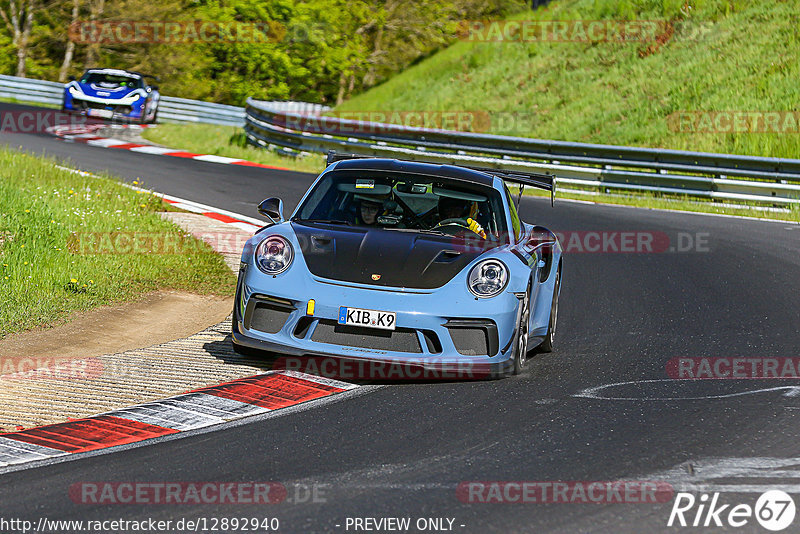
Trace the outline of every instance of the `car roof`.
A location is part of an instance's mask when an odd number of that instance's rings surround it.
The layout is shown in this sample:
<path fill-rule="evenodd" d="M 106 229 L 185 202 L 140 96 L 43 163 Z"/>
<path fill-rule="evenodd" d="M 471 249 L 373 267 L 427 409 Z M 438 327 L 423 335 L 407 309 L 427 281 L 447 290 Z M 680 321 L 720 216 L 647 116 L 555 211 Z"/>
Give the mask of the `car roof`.
<path fill-rule="evenodd" d="M 401 172 L 434 176 L 473 183 L 494 188 L 495 177 L 483 172 L 458 166 L 416 162 L 400 160 L 379 158 L 360 158 L 356 159 L 341 160 L 335 163 L 334 170 L 361 170 Z"/>
<path fill-rule="evenodd" d="M 137 72 L 129 71 L 118 69 L 107 69 L 96 68 L 94 69 L 87 69 L 85 73 L 97 73 L 113 75 L 124 76 L 135 78 L 141 78 L 144 76 Z"/>

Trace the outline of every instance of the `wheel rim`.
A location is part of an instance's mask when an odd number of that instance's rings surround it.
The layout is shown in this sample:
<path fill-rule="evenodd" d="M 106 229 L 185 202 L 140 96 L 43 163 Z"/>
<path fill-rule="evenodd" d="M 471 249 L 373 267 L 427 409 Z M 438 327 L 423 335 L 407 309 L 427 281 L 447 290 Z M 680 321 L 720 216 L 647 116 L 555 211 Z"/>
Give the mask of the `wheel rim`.
<path fill-rule="evenodd" d="M 517 346 L 517 356 L 520 368 L 524 366 L 527 358 L 527 348 L 529 333 L 529 316 L 530 312 L 528 295 L 527 294 L 523 301 L 523 306 L 524 306 L 520 322 Z"/>
<path fill-rule="evenodd" d="M 550 319 L 551 323 L 550 332 L 550 344 L 552 345 L 553 342 L 557 324 L 558 304 L 558 294 L 560 283 L 560 273 L 557 272 L 554 286 L 554 290 L 553 301 L 551 307 L 551 315 Z"/>

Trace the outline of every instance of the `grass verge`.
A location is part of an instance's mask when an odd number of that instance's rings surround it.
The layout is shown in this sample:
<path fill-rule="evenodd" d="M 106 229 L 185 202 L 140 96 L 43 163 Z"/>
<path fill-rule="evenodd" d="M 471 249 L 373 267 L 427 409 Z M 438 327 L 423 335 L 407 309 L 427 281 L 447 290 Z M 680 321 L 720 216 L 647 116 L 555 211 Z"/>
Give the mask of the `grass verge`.
<path fill-rule="evenodd" d="M 752 0 L 560 0 L 542 8 L 513 16 L 512 21 L 658 21 L 664 28 L 655 41 L 621 40 L 578 42 L 579 33 L 572 42 L 534 39 L 522 42 L 461 41 L 424 60 L 374 88 L 339 105 L 335 111 L 354 112 L 430 111 L 472 112 L 490 119 L 473 121 L 488 133 L 580 142 L 792 158 L 800 155 L 800 136 L 796 114 L 800 88 L 800 34 L 797 30 L 798 13 L 796 1 Z M 715 120 L 714 112 L 749 112 L 742 123 L 727 121 L 729 114 Z M 760 112 L 785 112 L 775 125 L 758 118 Z M 689 124 L 674 120 L 688 111 Z"/>
<path fill-rule="evenodd" d="M 65 319 L 71 312 L 91 309 L 101 305 L 135 300 L 144 294 L 158 289 L 173 289 L 205 294 L 229 295 L 234 291 L 235 278 L 219 255 L 206 244 L 186 235 L 181 229 L 160 217 L 157 212 L 166 210 L 164 204 L 158 197 L 128 189 L 110 177 L 83 176 L 55 167 L 54 161 L 0 148 L 0 295 L 0 338 L 10 333 L 56 323 Z M 93 241 L 121 234 L 182 244 L 180 248 L 160 248 L 157 254 L 147 241 L 138 248 L 76 247 L 69 244 Z"/>
<path fill-rule="evenodd" d="M 313 155 L 295 158 L 284 156 L 246 144 L 242 128 L 233 126 L 205 124 L 187 124 L 165 123 L 143 131 L 142 137 L 149 141 L 166 146 L 203 154 L 209 154 L 241 159 L 272 166 L 304 172 L 318 173 L 325 168 L 325 156 Z"/>
<path fill-rule="evenodd" d="M 19 104 L 39 107 L 51 109 L 61 109 L 61 106 L 57 104 L 52 104 L 40 102 L 28 101 L 23 99 L 19 99 L 11 97 L 0 97 L 0 102 Z"/>

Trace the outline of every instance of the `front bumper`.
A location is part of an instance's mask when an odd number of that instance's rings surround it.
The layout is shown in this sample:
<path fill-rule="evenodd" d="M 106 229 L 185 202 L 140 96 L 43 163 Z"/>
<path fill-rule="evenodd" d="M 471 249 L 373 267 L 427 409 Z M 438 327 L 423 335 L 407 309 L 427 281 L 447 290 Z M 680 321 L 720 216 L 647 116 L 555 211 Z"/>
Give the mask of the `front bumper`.
<path fill-rule="evenodd" d="M 121 104 L 118 100 L 112 99 L 86 98 L 74 97 L 68 94 L 65 98 L 64 103 L 64 109 L 68 111 L 73 111 L 86 115 L 100 118 L 123 119 L 141 119 L 143 113 L 144 107 L 141 101 L 137 101 L 131 104 Z"/>
<path fill-rule="evenodd" d="M 513 368 L 513 348 L 520 302 L 517 294 L 506 292 L 491 299 L 475 299 L 468 291 L 449 284 L 436 290 L 412 291 L 360 286 L 307 276 L 294 281 L 264 276 L 257 268 L 248 265 L 240 273 L 234 310 L 232 334 L 233 343 L 240 347 L 292 356 L 294 360 L 282 360 L 296 370 L 302 370 L 303 358 L 321 370 L 319 358 L 338 358 L 362 363 L 353 378 L 384 378 L 389 366 L 396 366 L 401 378 L 484 378 L 508 374 Z M 340 306 L 396 312 L 396 333 L 336 325 Z M 306 312 L 309 299 L 315 300 L 313 316 Z M 422 377 L 414 374 L 418 368 L 424 371 Z M 349 378 L 338 373 L 335 378 Z M 343 370 L 340 363 L 334 369 Z"/>

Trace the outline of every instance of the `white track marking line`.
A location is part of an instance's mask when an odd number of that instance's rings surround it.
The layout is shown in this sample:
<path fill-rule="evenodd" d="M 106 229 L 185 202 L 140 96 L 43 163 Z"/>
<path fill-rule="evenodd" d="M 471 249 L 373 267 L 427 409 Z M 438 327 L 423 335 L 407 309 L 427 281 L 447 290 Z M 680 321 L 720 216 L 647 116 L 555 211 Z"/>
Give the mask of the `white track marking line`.
<path fill-rule="evenodd" d="M 347 390 L 360 387 L 356 384 L 347 383 L 332 379 L 291 370 L 278 371 L 278 373 L 283 375 L 299 378 L 308 381 Z"/>
<path fill-rule="evenodd" d="M 255 232 L 262 227 L 256 225 L 244 222 L 236 222 L 232 223 L 228 223 L 230 225 L 252 233 L 256 233 Z"/>
<path fill-rule="evenodd" d="M 243 161 L 240 159 L 214 155 L 199 155 L 192 158 L 191 159 L 202 161 L 218 163 L 227 164 L 234 162 Z"/>
<path fill-rule="evenodd" d="M 62 451 L 11 439 L 0 436 L 0 467 L 29 462 L 69 454 Z"/>
<path fill-rule="evenodd" d="M 139 147 L 133 147 L 129 149 L 130 151 L 142 153 L 161 155 L 171 152 L 175 152 L 175 149 L 163 147 L 155 146 L 141 146 Z"/>
<path fill-rule="evenodd" d="M 728 457 L 724 458 L 706 458 L 691 462 L 692 472 L 687 471 L 686 462 L 667 469 L 646 475 L 643 479 L 667 482 L 677 491 L 689 492 L 760 493 L 774 489 L 779 489 L 788 493 L 800 493 L 800 472 L 782 468 L 800 466 L 800 458 L 746 457 Z M 742 480 L 741 484 L 728 479 Z"/>
<path fill-rule="evenodd" d="M 104 415 L 107 415 L 172 429 L 182 431 L 206 427 L 224 422 L 223 418 L 183 409 L 156 401 L 154 402 L 113 411 Z"/>
<path fill-rule="evenodd" d="M 208 210 L 203 209 L 183 202 L 178 202 L 171 205 L 177 208 L 187 211 L 200 214 L 207 212 Z"/>
<path fill-rule="evenodd" d="M 219 417 L 226 420 L 231 420 L 237 417 L 246 416 L 272 411 L 267 408 L 245 403 L 240 401 L 199 392 L 195 392 L 177 396 L 166 399 L 162 402 L 169 405 L 176 404 L 174 405 L 183 406 L 193 411 Z"/>
<path fill-rule="evenodd" d="M 110 147 L 120 145 L 131 144 L 128 142 L 115 140 L 113 139 L 96 139 L 94 140 L 90 140 L 86 142 L 87 145 L 105 147 Z"/>

